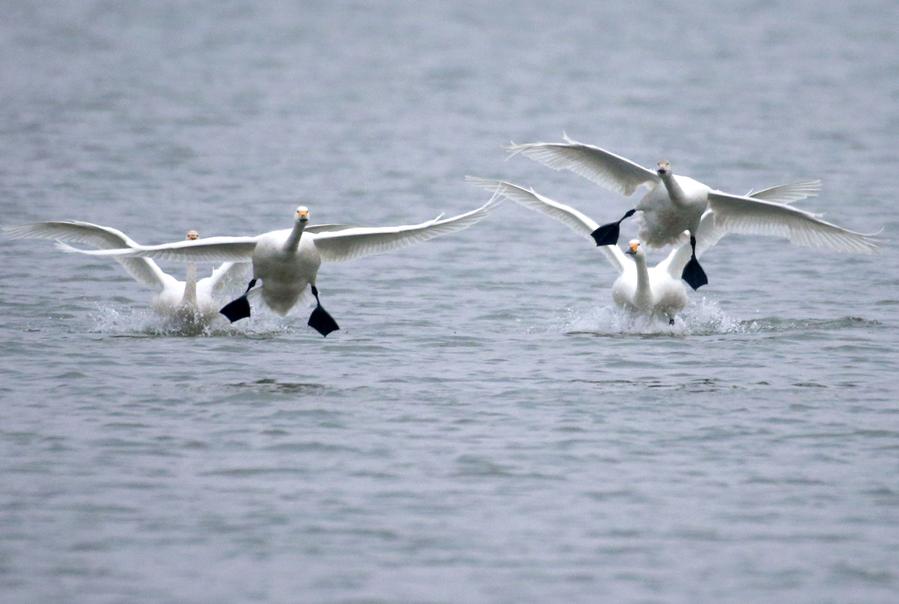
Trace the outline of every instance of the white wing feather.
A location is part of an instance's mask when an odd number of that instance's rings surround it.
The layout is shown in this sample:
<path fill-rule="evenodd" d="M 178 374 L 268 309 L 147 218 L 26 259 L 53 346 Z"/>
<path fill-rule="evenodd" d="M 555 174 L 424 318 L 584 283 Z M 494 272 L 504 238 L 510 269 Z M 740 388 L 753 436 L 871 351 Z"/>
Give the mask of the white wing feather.
<path fill-rule="evenodd" d="M 118 229 L 81 221 L 49 221 L 8 227 L 2 229 L 5 234 L 13 238 L 22 239 L 43 239 L 88 244 L 100 249 L 114 249 L 139 247 L 138 243 Z M 151 259 L 141 258 L 115 257 L 132 278 L 145 286 L 159 290 L 163 288 L 166 281 L 174 278 L 164 272 Z M 65 245 L 70 250 L 76 249 Z"/>
<path fill-rule="evenodd" d="M 474 185 L 504 197 L 532 210 L 542 213 L 567 226 L 576 233 L 593 241 L 589 235 L 599 227 L 596 222 L 578 210 L 572 207 L 553 200 L 538 193 L 532 189 L 526 189 L 510 182 L 467 176 L 466 181 Z M 619 271 L 623 270 L 625 258 L 618 246 L 601 246 L 600 249 L 614 268 Z"/>
<path fill-rule="evenodd" d="M 521 154 L 555 170 L 569 170 L 609 190 L 628 196 L 632 194 L 640 185 L 647 184 L 652 185 L 660 182 L 660 178 L 655 172 L 627 159 L 600 148 L 575 141 L 563 134 L 564 143 L 544 143 L 512 144 L 505 148 L 510 152 L 510 157 Z"/>
<path fill-rule="evenodd" d="M 130 249 L 98 250 L 85 250 L 73 248 L 69 246 L 60 246 L 64 251 L 96 256 L 105 256 L 117 258 L 130 257 L 153 258 L 183 263 L 192 262 L 250 262 L 258 237 L 211 237 L 206 239 L 196 240 L 186 240 L 151 246 L 138 245 Z"/>
<path fill-rule="evenodd" d="M 420 224 L 390 227 L 358 227 L 332 232 L 327 232 L 313 235 L 313 241 L 321 256 L 322 260 L 336 262 L 385 252 L 408 246 L 447 234 L 463 230 L 482 220 L 499 202 L 494 195 L 486 204 L 472 211 L 445 219 L 437 218 Z"/>
<path fill-rule="evenodd" d="M 770 187 L 755 192 L 751 191 L 745 196 L 786 205 L 811 197 L 817 196 L 822 187 L 822 180 L 811 180 Z"/>
<path fill-rule="evenodd" d="M 811 213 L 792 207 L 758 199 L 729 194 L 714 190 L 709 192 L 709 206 L 715 213 L 717 227 L 729 232 L 755 235 L 780 236 L 787 238 L 792 243 L 799 246 L 828 248 L 840 251 L 871 254 L 878 249 L 878 240 L 870 234 L 863 234 L 843 228 L 823 220 Z"/>
<path fill-rule="evenodd" d="M 200 280 L 198 286 L 208 281 L 210 289 L 213 295 L 218 294 L 226 290 L 240 286 L 245 286 L 250 277 L 249 263 L 224 262 L 216 268 L 215 268 L 210 276 Z"/>

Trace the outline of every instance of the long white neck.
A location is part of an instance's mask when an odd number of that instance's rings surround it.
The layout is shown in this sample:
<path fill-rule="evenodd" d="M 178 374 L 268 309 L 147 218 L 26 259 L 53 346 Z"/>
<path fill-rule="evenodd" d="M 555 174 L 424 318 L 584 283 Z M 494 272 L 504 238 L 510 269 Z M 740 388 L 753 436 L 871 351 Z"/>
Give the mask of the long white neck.
<path fill-rule="evenodd" d="M 687 201 L 686 196 L 676 178 L 674 175 L 669 172 L 661 175 L 662 181 L 668 192 L 670 198 L 676 205 L 681 206 L 687 205 Z"/>
<path fill-rule="evenodd" d="M 636 265 L 637 277 L 637 285 L 635 295 L 635 302 L 637 306 L 648 305 L 652 303 L 652 294 L 649 275 L 645 255 L 634 255 L 634 260 Z"/>
<path fill-rule="evenodd" d="M 188 263 L 186 269 L 185 286 L 181 304 L 195 306 L 197 305 L 197 271 L 195 263 Z"/>
<path fill-rule="evenodd" d="M 284 250 L 288 252 L 295 252 L 297 249 L 304 230 L 306 225 L 306 221 L 296 220 L 294 226 L 285 243 Z"/>

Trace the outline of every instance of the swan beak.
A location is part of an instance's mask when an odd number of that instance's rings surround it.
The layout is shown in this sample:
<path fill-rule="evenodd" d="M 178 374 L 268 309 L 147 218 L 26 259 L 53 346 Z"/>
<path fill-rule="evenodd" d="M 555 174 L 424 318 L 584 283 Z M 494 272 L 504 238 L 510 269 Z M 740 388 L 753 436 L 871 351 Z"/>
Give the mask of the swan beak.
<path fill-rule="evenodd" d="M 199 233 L 195 230 L 191 230 L 187 232 L 186 239 L 191 241 L 199 239 Z"/>
<path fill-rule="evenodd" d="M 635 255 L 639 247 L 639 243 L 635 241 L 633 241 L 629 243 L 629 247 L 628 248 L 625 252 L 625 254 L 630 255 Z"/>
<path fill-rule="evenodd" d="M 297 210 L 297 216 L 300 220 L 305 221 L 307 221 L 309 216 L 309 210 L 305 209 L 301 210 Z"/>

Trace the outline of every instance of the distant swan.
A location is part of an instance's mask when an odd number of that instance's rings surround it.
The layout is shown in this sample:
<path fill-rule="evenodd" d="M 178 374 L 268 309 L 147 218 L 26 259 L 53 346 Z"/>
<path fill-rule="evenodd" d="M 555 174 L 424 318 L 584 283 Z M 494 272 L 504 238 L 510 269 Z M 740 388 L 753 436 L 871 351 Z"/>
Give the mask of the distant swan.
<path fill-rule="evenodd" d="M 155 291 L 151 305 L 156 312 L 166 317 L 207 324 L 216 317 L 219 304 L 215 301 L 230 287 L 234 287 L 246 278 L 247 266 L 225 261 L 208 276 L 197 281 L 197 270 L 194 263 L 189 263 L 186 268 L 186 280 L 181 281 L 166 273 L 152 259 L 136 257 L 114 257 L 130 276 L 143 285 Z M 48 221 L 2 228 L 3 232 L 10 237 L 20 239 L 46 239 L 92 245 L 100 249 L 139 248 L 139 244 L 121 231 L 114 228 L 81 221 Z M 197 241 L 200 233 L 191 229 L 186 236 L 187 241 Z"/>
<path fill-rule="evenodd" d="M 639 235 L 648 246 L 657 247 L 678 242 L 683 232 L 689 230 L 692 249 L 695 250 L 700 219 L 707 209 L 714 210 L 718 227 L 737 233 L 782 236 L 798 245 L 824 247 L 846 252 L 873 253 L 879 244 L 872 236 L 848 230 L 823 220 L 814 214 L 780 203 L 717 191 L 689 177 L 674 175 L 669 161 L 659 161 L 655 172 L 601 148 L 581 143 L 564 136 L 564 142 L 513 144 L 507 147 L 511 155 L 522 154 L 553 169 L 572 171 L 607 189 L 629 196 L 640 186 L 649 187 L 648 191 L 634 209 L 628 211 L 619 221 L 600 226 L 591 234 L 599 246 L 617 243 L 620 222 L 639 211 L 643 212 L 643 226 Z M 682 278 L 696 289 L 709 282 L 694 252 L 683 269 Z M 815 195 L 820 188 L 820 180 L 801 183 L 804 196 Z"/>
<path fill-rule="evenodd" d="M 316 285 L 317 272 L 322 261 L 340 261 L 389 251 L 462 230 L 482 220 L 499 202 L 495 196 L 480 208 L 451 218 L 438 217 L 420 224 L 390 227 L 350 227 L 318 233 L 305 232 L 310 213 L 304 205 L 297 208 L 293 228 L 268 232 L 257 236 L 213 237 L 197 241 L 182 241 L 151 246 L 133 246 L 129 249 L 109 250 L 72 250 L 86 254 L 120 258 L 149 257 L 182 262 L 211 261 L 253 262 L 253 277 L 243 295 L 222 308 L 220 312 L 233 322 L 250 316 L 250 306 L 247 296 L 260 278 L 262 299 L 276 313 L 284 315 L 294 306 L 308 285 L 317 302 L 307 324 L 324 336 L 339 328 L 336 322 L 322 307 Z"/>
<path fill-rule="evenodd" d="M 653 267 L 648 267 L 640 240 L 632 240 L 624 253 L 614 244 L 602 245 L 599 249 L 619 275 L 612 287 L 612 296 L 615 303 L 635 313 L 658 318 L 666 318 L 672 325 L 676 315 L 687 305 L 688 297 L 680 277 L 684 267 L 694 255 L 700 256 L 719 241 L 728 232 L 717 226 L 714 210 L 706 210 L 696 230 L 698 243 L 694 251 L 690 243 L 684 243 L 670 252 L 666 258 Z M 575 208 L 553 200 L 534 191 L 506 181 L 466 177 L 467 182 L 546 215 L 566 225 L 580 235 L 590 238 L 598 227 L 596 222 Z M 803 198 L 807 182 L 768 188 L 751 194 L 761 199 L 791 202 Z"/>

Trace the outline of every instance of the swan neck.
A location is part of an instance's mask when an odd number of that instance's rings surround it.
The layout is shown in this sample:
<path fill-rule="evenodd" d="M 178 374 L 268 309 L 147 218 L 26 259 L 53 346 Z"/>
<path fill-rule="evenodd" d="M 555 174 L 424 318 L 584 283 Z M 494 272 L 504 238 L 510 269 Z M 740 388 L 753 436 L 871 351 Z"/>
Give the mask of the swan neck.
<path fill-rule="evenodd" d="M 636 296 L 638 299 L 643 296 L 648 296 L 651 292 L 649 275 L 645 256 L 635 256 L 634 258 L 636 266 L 637 276 L 637 283 Z"/>
<path fill-rule="evenodd" d="M 182 299 L 182 304 L 196 305 L 197 297 L 197 269 L 195 263 L 188 263 L 186 267 L 186 272 L 184 293 Z"/>
<path fill-rule="evenodd" d="M 674 175 L 670 173 L 665 173 L 661 178 L 671 200 L 678 205 L 687 205 L 686 195 Z"/>
<path fill-rule="evenodd" d="M 298 248 L 302 235 L 306 226 L 306 221 L 297 220 L 295 223 L 285 243 L 284 250 L 290 252 L 295 252 Z"/>

